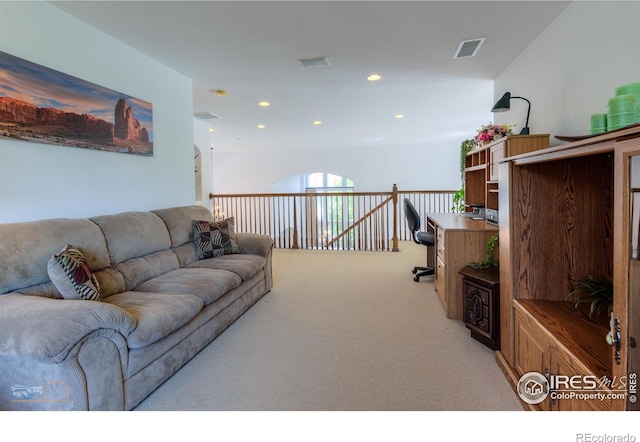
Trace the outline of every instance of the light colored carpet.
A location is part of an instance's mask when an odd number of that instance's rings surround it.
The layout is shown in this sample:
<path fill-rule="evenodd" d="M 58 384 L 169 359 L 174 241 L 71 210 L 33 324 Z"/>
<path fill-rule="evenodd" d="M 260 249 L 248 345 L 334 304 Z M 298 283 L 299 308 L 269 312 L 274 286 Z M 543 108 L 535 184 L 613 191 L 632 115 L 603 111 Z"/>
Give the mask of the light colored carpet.
<path fill-rule="evenodd" d="M 496 363 L 494 352 L 471 338 L 462 321 L 446 319 L 431 276 L 416 284 L 409 269 L 425 262 L 425 248 L 410 242 L 401 242 L 401 252 L 359 252 L 291 250 L 275 249 L 274 254 L 274 288 L 221 335 L 139 405 L 136 410 L 317 410 L 387 410 L 523 410 Z"/>

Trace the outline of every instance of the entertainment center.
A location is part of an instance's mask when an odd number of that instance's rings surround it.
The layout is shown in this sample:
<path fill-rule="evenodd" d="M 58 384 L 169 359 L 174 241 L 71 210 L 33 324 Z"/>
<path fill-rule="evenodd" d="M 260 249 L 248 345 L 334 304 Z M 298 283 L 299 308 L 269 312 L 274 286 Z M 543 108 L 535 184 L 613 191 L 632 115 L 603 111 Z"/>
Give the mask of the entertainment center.
<path fill-rule="evenodd" d="M 639 229 L 638 220 L 630 220 L 633 207 L 632 163 L 640 154 L 640 127 L 638 125 L 595 136 L 558 138 L 570 142 L 557 146 L 532 149 L 524 152 L 510 151 L 508 147 L 521 136 L 511 136 L 484 149 L 485 159 L 497 173 L 497 179 L 485 179 L 485 203 L 487 208 L 499 209 L 500 315 L 500 347 L 496 354 L 499 365 L 515 391 L 522 376 L 531 372 L 541 373 L 552 382 L 550 393 L 554 392 L 553 378 L 577 376 L 583 379 L 598 379 L 598 390 L 607 396 L 604 400 L 563 399 L 556 401 L 551 393 L 540 404 L 523 403 L 526 408 L 538 410 L 630 410 L 639 408 L 633 400 L 633 378 L 639 369 L 637 344 L 639 324 L 639 261 L 632 259 L 632 235 Z M 613 281 L 614 295 L 612 318 L 590 318 L 589 314 L 575 309 L 567 296 L 573 291 L 573 282 L 588 276 Z M 465 180 L 480 180 L 479 176 L 469 176 Z M 503 146 L 502 152 L 492 148 L 499 144 Z M 616 398 L 613 394 L 623 393 L 624 399 Z M 471 193 L 472 200 L 481 197 Z M 530 136 L 523 136 L 522 140 L 530 140 Z"/>

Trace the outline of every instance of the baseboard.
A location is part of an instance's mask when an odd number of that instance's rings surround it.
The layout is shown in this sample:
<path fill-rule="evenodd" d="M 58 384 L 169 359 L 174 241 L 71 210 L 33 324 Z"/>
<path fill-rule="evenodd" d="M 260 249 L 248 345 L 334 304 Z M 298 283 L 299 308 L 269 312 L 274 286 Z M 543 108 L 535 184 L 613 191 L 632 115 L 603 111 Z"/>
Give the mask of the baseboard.
<path fill-rule="evenodd" d="M 501 371 L 502 371 L 521 404 L 521 405 L 525 411 L 535 411 L 538 409 L 523 401 L 522 400 L 517 393 L 517 388 L 519 377 L 513 368 L 509 364 L 505 358 L 501 351 L 496 351 L 496 361 Z"/>

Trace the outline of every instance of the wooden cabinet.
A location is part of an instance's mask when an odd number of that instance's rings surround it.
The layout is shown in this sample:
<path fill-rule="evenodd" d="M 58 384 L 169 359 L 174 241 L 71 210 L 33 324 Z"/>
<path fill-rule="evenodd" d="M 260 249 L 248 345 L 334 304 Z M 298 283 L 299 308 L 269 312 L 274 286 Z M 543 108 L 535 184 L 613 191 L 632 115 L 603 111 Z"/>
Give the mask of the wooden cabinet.
<path fill-rule="evenodd" d="M 591 389 L 579 381 L 599 379 L 598 387 L 607 397 L 603 400 L 587 400 L 567 398 L 546 401 L 531 408 L 549 410 L 633 410 L 636 402 L 628 399 L 627 384 L 639 365 L 636 345 L 639 319 L 636 262 L 631 259 L 631 234 L 638 226 L 631 226 L 632 201 L 630 180 L 631 158 L 640 155 L 640 127 L 636 126 L 605 134 L 578 139 L 570 143 L 521 154 L 506 155 L 498 164 L 500 217 L 500 290 L 501 344 L 496 359 L 516 392 L 519 378 L 529 371 L 547 374 L 554 392 L 567 391 L 566 384 L 554 389 L 552 380 L 574 379 L 577 384 L 576 393 L 589 393 Z M 614 288 L 613 317 L 620 323 L 620 339 L 617 346 L 609 346 L 606 341 L 609 325 L 607 318 L 592 319 L 566 302 L 568 294 L 573 290 L 572 281 L 587 276 L 612 280 Z"/>
<path fill-rule="evenodd" d="M 478 269 L 467 266 L 458 272 L 463 275 L 462 285 L 463 307 L 463 321 L 470 332 L 472 337 L 492 349 L 498 351 L 500 338 L 499 329 L 499 274 L 497 266 L 484 269 Z"/>
<path fill-rule="evenodd" d="M 543 402 L 528 407 L 537 410 L 610 410 L 612 406 L 611 395 L 615 392 L 604 383 L 600 384 L 603 372 L 611 373 L 611 365 L 610 350 L 603 337 L 608 332 L 605 327 L 593 323 L 581 314 L 576 314 L 571 304 L 566 302 L 549 301 L 515 300 L 514 305 L 514 329 L 515 347 L 514 368 L 519 378 L 529 372 L 537 372 L 545 375 L 549 381 L 550 392 Z"/>
<path fill-rule="evenodd" d="M 444 307 L 446 318 L 463 320 L 462 276 L 458 271 L 470 263 L 484 261 L 486 257 L 486 242 L 497 233 L 497 228 L 488 224 L 483 220 L 473 220 L 454 213 L 428 213 L 427 218 L 427 229 L 433 231 L 435 243 L 434 247 L 436 255 L 435 287 Z"/>
<path fill-rule="evenodd" d="M 510 135 L 497 140 L 477 149 L 472 149 L 467 155 L 465 166 L 465 204 L 471 207 L 481 207 L 498 212 L 498 188 L 499 170 L 498 165 L 504 157 L 518 155 L 545 148 L 549 146 L 549 134 L 535 134 L 533 135 Z"/>

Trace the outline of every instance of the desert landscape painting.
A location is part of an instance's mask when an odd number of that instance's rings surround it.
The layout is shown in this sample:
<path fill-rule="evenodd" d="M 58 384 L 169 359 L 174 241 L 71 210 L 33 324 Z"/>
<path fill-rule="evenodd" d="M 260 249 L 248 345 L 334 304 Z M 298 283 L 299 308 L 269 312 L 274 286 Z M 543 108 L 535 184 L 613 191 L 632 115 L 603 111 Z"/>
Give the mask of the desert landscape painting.
<path fill-rule="evenodd" d="M 153 156 L 153 124 L 151 103 L 126 95 L 5 53 L 0 52 L 0 143 L 3 138 L 17 139 L 26 141 L 148 156 Z"/>

